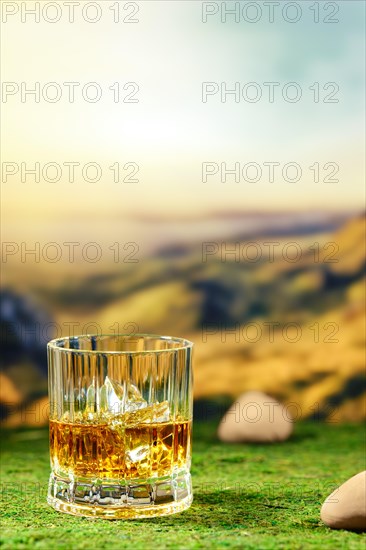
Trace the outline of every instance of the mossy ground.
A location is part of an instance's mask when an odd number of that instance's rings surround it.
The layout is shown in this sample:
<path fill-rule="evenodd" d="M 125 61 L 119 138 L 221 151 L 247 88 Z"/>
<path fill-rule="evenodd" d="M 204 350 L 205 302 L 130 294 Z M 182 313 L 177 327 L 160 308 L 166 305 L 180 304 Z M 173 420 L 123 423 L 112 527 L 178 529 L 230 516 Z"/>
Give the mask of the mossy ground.
<path fill-rule="evenodd" d="M 219 443 L 215 438 L 215 424 L 195 422 L 193 464 L 194 502 L 189 510 L 178 515 L 148 520 L 128 521 L 91 520 L 57 513 L 46 504 L 45 497 L 49 467 L 47 430 L 5 431 L 2 437 L 2 526 L 1 533 L 3 549 L 119 549 L 182 548 L 315 549 L 365 549 L 366 534 L 330 530 L 321 523 L 319 516 L 321 503 L 338 484 L 365 468 L 364 449 L 364 427 L 359 425 L 329 425 L 317 423 L 298 423 L 292 438 L 286 443 L 270 445 L 232 445 Z"/>

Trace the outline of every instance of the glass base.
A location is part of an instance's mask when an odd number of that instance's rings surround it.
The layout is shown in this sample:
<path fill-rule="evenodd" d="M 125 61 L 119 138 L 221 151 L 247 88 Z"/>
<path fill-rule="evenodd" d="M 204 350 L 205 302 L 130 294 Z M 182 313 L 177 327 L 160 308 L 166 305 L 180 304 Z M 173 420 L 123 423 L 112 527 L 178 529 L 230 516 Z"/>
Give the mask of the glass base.
<path fill-rule="evenodd" d="M 184 470 L 169 476 L 145 480 L 133 480 L 123 483 L 111 480 L 97 480 L 92 483 L 88 480 L 74 480 L 62 478 L 53 473 L 50 477 L 47 502 L 56 510 L 73 515 L 107 519 L 136 519 L 162 516 L 177 513 L 189 508 L 193 498 L 190 474 Z"/>

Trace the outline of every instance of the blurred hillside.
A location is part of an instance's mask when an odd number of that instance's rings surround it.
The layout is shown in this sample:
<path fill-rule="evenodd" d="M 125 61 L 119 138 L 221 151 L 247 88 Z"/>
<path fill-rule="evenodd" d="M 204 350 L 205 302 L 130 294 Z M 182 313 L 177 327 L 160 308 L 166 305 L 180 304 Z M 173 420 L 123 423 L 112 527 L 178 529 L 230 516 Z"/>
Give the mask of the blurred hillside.
<path fill-rule="evenodd" d="M 195 398 L 207 400 L 233 398 L 247 389 L 259 389 L 275 396 L 288 404 L 293 416 L 327 419 L 331 422 L 366 419 L 366 382 L 364 362 L 365 330 L 364 288 L 365 266 L 365 217 L 351 219 L 333 233 L 314 229 L 291 234 L 288 229 L 246 239 L 240 234 L 224 241 L 184 244 L 163 247 L 148 259 L 136 264 L 125 264 L 122 269 L 58 281 L 34 281 L 32 294 L 40 306 L 53 320 L 56 334 L 48 333 L 49 337 L 90 332 L 148 332 L 183 336 L 195 341 Z M 30 410 L 45 391 L 44 365 L 35 366 L 36 361 L 26 363 L 20 356 L 3 364 L 4 369 L 1 401 L 12 401 L 16 408 L 28 401 Z M 10 416 L 6 406 L 3 413 L 14 425 L 22 419 L 19 411 Z M 5 326 L 2 339 L 9 343 L 9 327 Z"/>

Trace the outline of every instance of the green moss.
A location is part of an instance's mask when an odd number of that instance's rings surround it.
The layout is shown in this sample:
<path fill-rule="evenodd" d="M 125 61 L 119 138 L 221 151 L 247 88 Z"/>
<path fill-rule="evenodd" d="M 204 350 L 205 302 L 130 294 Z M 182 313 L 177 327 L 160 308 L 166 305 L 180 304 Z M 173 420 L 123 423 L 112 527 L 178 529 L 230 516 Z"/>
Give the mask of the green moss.
<path fill-rule="evenodd" d="M 366 535 L 343 531 L 331 531 L 319 521 L 320 505 L 334 487 L 364 468 L 364 428 L 359 425 L 332 425 L 299 423 L 292 438 L 286 443 L 270 445 L 232 445 L 219 443 L 215 437 L 215 425 L 196 422 L 192 471 L 194 484 L 194 502 L 189 511 L 173 516 L 148 520 L 128 521 L 106 521 L 72 517 L 55 512 L 45 502 L 49 469 L 47 431 L 4 431 L 2 439 L 2 549 L 119 549 L 124 548 L 143 549 L 150 548 L 185 549 L 198 548 L 292 549 L 364 549 Z"/>

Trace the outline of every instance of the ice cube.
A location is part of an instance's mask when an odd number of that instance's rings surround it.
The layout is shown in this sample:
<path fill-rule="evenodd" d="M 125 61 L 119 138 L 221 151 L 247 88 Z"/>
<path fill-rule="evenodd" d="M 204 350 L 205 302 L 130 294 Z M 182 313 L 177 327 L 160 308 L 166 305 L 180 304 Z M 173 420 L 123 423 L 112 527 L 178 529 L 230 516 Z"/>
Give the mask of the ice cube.
<path fill-rule="evenodd" d="M 109 412 L 115 414 L 120 414 L 127 411 L 130 412 L 138 410 L 147 407 L 147 402 L 143 398 L 139 390 L 134 384 L 127 382 L 123 385 L 116 381 L 106 376 L 105 381 L 99 392 L 99 409 L 103 412 Z"/>
<path fill-rule="evenodd" d="M 114 394 L 115 398 L 121 401 L 123 400 L 125 391 L 124 390 L 124 386 L 119 383 L 116 381 L 106 376 L 105 381 L 105 385 L 109 392 Z"/>
<path fill-rule="evenodd" d="M 154 411 L 153 422 L 159 423 L 168 422 L 170 419 L 170 409 L 169 402 L 167 401 L 162 401 L 164 402 L 154 404 L 153 407 L 154 407 Z"/>
<path fill-rule="evenodd" d="M 126 460 L 129 462 L 133 463 L 140 462 L 145 459 L 149 457 L 150 446 L 146 445 L 141 445 L 133 449 L 126 451 Z"/>
<path fill-rule="evenodd" d="M 147 407 L 147 402 L 142 396 L 139 390 L 134 384 L 128 383 L 127 386 L 127 397 L 125 407 L 125 411 L 131 412 L 142 409 Z"/>
<path fill-rule="evenodd" d="M 100 389 L 100 405 L 105 411 L 112 412 L 115 414 L 122 413 L 124 409 L 124 398 L 125 394 L 124 389 L 122 385 L 106 376 L 104 385 Z"/>
<path fill-rule="evenodd" d="M 170 419 L 170 409 L 168 401 L 164 401 L 164 402 L 147 405 L 143 408 L 137 410 L 127 411 L 124 416 L 124 422 L 127 427 L 131 427 L 136 426 L 142 424 L 159 423 L 168 422 Z"/>

